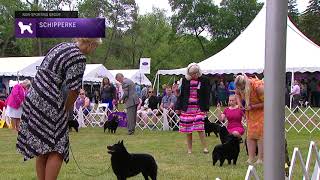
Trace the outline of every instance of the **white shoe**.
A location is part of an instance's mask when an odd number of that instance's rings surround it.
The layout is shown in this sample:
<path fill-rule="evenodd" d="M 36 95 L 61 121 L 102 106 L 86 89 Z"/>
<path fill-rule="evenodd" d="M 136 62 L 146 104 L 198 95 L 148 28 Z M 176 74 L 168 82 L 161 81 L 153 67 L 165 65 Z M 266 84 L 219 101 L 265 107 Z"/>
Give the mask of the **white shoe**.
<path fill-rule="evenodd" d="M 246 162 L 247 164 L 252 165 L 254 164 L 253 160 L 248 159 Z"/>
<path fill-rule="evenodd" d="M 254 163 L 256 165 L 263 164 L 263 161 L 259 159 Z"/>

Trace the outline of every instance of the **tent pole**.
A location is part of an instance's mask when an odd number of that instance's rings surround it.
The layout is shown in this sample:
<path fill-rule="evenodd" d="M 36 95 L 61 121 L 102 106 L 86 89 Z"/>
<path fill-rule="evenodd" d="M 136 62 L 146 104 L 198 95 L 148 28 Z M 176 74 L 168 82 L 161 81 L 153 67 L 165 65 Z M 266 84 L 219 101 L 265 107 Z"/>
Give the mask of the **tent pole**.
<path fill-rule="evenodd" d="M 285 149 L 284 143 L 285 135 L 285 131 L 284 127 L 285 123 L 285 86 L 286 64 L 286 44 L 287 12 L 287 8 L 288 0 L 266 0 L 266 17 L 265 52 L 265 79 L 264 92 L 265 96 L 264 101 L 264 152 L 264 179 L 277 180 L 285 179 L 285 157 L 284 159 Z"/>
<path fill-rule="evenodd" d="M 291 77 L 290 90 L 290 92 L 288 93 L 290 93 L 293 87 L 294 83 L 294 71 L 292 71 L 291 74 L 292 74 Z M 294 96 L 290 95 L 290 110 L 292 107 L 292 103 L 293 97 Z"/>
<path fill-rule="evenodd" d="M 152 88 L 155 89 L 157 78 L 158 72 L 157 72 L 154 78 L 154 79 L 153 83 Z"/>
<path fill-rule="evenodd" d="M 17 80 L 19 84 L 19 72 L 17 72 Z"/>
<path fill-rule="evenodd" d="M 159 83 L 160 79 L 160 74 L 156 75 L 158 76 L 157 81 L 157 95 L 159 95 L 159 91 L 160 81 Z"/>

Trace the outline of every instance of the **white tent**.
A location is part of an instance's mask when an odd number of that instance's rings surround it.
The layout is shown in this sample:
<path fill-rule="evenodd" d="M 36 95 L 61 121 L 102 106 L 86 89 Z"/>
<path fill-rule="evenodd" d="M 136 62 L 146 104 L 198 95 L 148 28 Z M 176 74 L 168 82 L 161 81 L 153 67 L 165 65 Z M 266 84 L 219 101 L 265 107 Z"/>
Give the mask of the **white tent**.
<path fill-rule="evenodd" d="M 151 82 L 150 81 L 145 75 L 146 74 L 140 73 L 139 69 L 128 69 L 126 70 L 110 70 L 111 74 L 115 77 L 117 73 L 122 73 L 126 78 L 130 79 L 135 83 L 143 85 L 151 86 Z"/>
<path fill-rule="evenodd" d="M 200 66 L 204 74 L 243 73 L 252 73 L 256 72 L 259 73 L 263 72 L 265 57 L 265 38 L 266 16 L 266 6 L 264 6 L 260 12 L 246 29 L 230 44 L 227 47 L 211 57 L 199 63 Z M 303 72 L 310 71 L 308 72 L 320 71 L 320 65 L 319 61 L 320 53 L 320 47 L 318 46 L 301 33 L 287 17 L 287 39 L 286 62 L 286 68 L 287 72 Z M 184 67 L 180 69 L 166 70 L 159 70 L 158 74 L 162 75 L 185 74 L 186 70 Z"/>
<path fill-rule="evenodd" d="M 8 57 L 4 58 L 0 58 L 0 76 L 17 76 L 34 77 L 37 71 L 37 65 L 38 67 L 41 63 L 44 57 Z"/>
<path fill-rule="evenodd" d="M 102 82 L 102 78 L 107 77 L 108 77 L 111 82 L 114 82 L 115 80 L 113 76 L 105 66 L 101 64 L 87 64 L 86 67 L 83 78 L 83 81 L 88 82 Z"/>

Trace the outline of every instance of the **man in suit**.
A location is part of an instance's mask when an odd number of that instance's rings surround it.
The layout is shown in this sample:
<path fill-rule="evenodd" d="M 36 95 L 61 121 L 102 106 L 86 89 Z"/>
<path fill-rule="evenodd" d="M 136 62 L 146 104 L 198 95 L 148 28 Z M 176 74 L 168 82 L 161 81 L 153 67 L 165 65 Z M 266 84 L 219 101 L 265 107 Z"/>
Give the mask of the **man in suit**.
<path fill-rule="evenodd" d="M 133 135 L 135 130 L 137 113 L 137 107 L 139 103 L 139 99 L 137 93 L 136 95 L 135 85 L 133 81 L 124 77 L 124 75 L 120 73 L 116 74 L 116 80 L 122 84 L 123 94 L 122 98 L 120 99 L 124 101 L 126 109 L 127 109 L 128 123 L 128 135 Z"/>

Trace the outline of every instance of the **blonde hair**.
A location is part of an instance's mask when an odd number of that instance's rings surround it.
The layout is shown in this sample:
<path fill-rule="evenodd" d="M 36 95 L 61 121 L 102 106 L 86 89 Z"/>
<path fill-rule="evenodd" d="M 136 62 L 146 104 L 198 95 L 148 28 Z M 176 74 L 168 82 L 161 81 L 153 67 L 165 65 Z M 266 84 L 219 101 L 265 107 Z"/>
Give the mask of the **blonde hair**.
<path fill-rule="evenodd" d="M 23 83 L 27 89 L 28 88 L 31 86 L 31 81 L 28 79 L 26 79 L 22 81 L 22 85 Z"/>
<path fill-rule="evenodd" d="M 91 44 L 95 43 L 96 44 L 101 44 L 102 42 L 101 38 L 74 38 L 74 41 L 80 43 L 84 43 Z"/>
<path fill-rule="evenodd" d="M 248 108 L 250 104 L 250 82 L 248 77 L 244 74 L 243 75 L 239 75 L 236 77 L 234 83 L 235 81 L 235 86 L 236 86 L 238 91 L 239 91 L 241 96 L 245 99 L 245 107 Z M 244 89 L 245 90 L 237 88 L 240 86 L 243 86 L 244 84 Z"/>
<path fill-rule="evenodd" d="M 93 50 L 98 47 L 98 45 L 102 42 L 100 38 L 75 38 L 74 40 L 80 49 L 81 52 L 85 54 L 93 53 L 92 52 Z"/>
<path fill-rule="evenodd" d="M 187 71 L 185 77 L 187 80 L 191 80 L 192 78 L 190 74 L 192 73 L 196 73 L 198 77 L 202 76 L 202 72 L 199 65 L 196 63 L 190 63 L 187 68 Z"/>
<path fill-rule="evenodd" d="M 79 91 L 79 93 L 83 92 L 86 93 L 86 91 L 85 90 L 81 88 Z"/>

